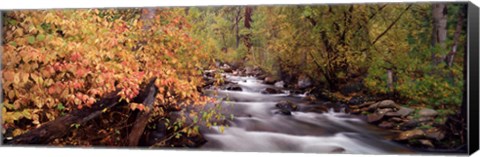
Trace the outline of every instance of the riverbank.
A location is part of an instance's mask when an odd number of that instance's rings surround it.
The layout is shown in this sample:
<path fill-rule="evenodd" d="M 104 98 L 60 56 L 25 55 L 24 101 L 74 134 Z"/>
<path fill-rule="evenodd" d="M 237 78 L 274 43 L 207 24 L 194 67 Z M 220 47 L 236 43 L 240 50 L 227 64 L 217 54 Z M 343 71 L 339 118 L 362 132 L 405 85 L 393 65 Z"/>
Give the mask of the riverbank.
<path fill-rule="evenodd" d="M 358 93 L 350 94 L 344 90 L 337 92 L 316 89 L 309 78 L 300 78 L 297 82 L 286 84 L 286 81 L 269 76 L 259 68 L 245 67 L 233 67 L 227 64 L 220 64 L 219 69 L 233 77 L 253 77 L 259 79 L 266 85 L 271 85 L 262 89 L 259 93 L 266 94 L 280 94 L 287 90 L 289 95 L 301 95 L 303 100 L 308 104 L 317 104 L 299 107 L 295 102 L 285 101 L 280 101 L 274 105 L 279 110 L 275 112 L 285 115 L 292 115 L 292 112 L 298 111 L 320 113 L 318 114 L 327 113 L 331 110 L 337 112 L 344 112 L 349 115 L 355 116 L 367 123 L 391 134 L 385 137 L 386 140 L 401 144 L 415 151 L 433 153 L 462 153 L 466 151 L 466 147 L 457 143 L 459 139 L 451 140 L 456 137 L 448 125 L 452 125 L 452 121 L 450 118 L 446 121 L 439 121 L 437 117 L 439 113 L 435 110 L 423 107 L 414 107 L 410 108 L 404 105 L 397 103 L 393 100 L 370 96 Z M 239 91 L 243 91 L 242 86 L 228 81 L 219 88 L 224 90 Z M 354 89 L 349 92 L 353 93 L 357 90 Z M 206 76 L 210 75 L 207 72 Z"/>

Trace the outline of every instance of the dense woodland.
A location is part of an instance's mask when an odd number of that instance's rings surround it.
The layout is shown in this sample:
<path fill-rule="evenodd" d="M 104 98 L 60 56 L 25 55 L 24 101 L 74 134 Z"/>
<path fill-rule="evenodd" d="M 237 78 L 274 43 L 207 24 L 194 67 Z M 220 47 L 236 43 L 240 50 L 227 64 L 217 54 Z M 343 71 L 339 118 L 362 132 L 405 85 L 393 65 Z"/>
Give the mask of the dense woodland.
<path fill-rule="evenodd" d="M 23 144 L 130 146 L 195 147 L 201 137 L 197 124 L 215 126 L 218 119 L 229 119 L 229 115 L 220 114 L 214 110 L 201 107 L 216 100 L 203 94 L 202 89 L 208 85 L 219 86 L 223 83 L 220 73 L 237 69 L 254 69 L 262 71 L 264 79 L 285 82 L 285 87 L 307 93 L 313 99 L 326 99 L 355 106 L 370 101 L 393 100 L 400 106 L 411 109 L 410 120 L 423 118 L 422 108 L 434 112 L 431 122 L 421 123 L 406 131 L 440 129 L 443 136 L 427 142 L 414 139 L 421 136 L 404 138 L 398 141 L 414 146 L 420 141 L 420 147 L 431 146 L 441 149 L 452 149 L 463 146 L 466 142 L 464 103 L 464 56 L 466 49 L 466 5 L 453 3 L 413 4 L 392 4 L 269 6 L 247 6 L 117 9 L 35 10 L 10 11 L 3 15 L 2 72 L 3 103 L 2 114 L 2 134 L 6 143 Z M 156 121 L 164 121 L 168 136 L 159 141 L 147 142 L 143 140 Z M 374 112 L 356 106 L 346 110 L 354 114 L 369 116 Z M 217 69 L 214 83 L 205 81 L 206 70 Z M 174 119 L 168 114 L 173 111 L 182 113 Z M 201 108 L 200 110 L 187 110 L 187 108 Z M 45 134 L 49 129 L 56 132 Z M 230 68 L 220 68 L 225 64 Z"/>

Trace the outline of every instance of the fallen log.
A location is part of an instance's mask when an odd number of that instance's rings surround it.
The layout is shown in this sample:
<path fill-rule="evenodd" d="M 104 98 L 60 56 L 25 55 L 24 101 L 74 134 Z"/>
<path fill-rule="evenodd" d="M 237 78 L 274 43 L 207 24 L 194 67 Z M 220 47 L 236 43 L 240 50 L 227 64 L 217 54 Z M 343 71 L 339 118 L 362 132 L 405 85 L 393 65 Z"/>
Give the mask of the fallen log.
<path fill-rule="evenodd" d="M 158 89 L 154 85 L 154 81 L 153 81 L 148 84 L 150 84 L 146 90 L 147 95 L 143 102 L 142 102 L 146 109 L 138 115 L 137 119 L 136 119 L 131 131 L 128 137 L 128 146 L 137 146 L 146 126 L 147 126 L 149 117 L 150 117 L 153 106 L 154 100 L 155 102 L 155 97 L 158 91 Z"/>
<path fill-rule="evenodd" d="M 21 135 L 15 137 L 10 141 L 5 144 L 47 144 L 55 139 L 63 137 L 67 135 L 71 129 L 70 129 L 73 125 L 78 124 L 81 126 L 87 122 L 97 117 L 102 114 L 104 110 L 108 109 L 120 104 L 127 104 L 123 101 L 118 101 L 122 98 L 117 94 L 122 90 L 118 89 L 117 90 L 108 94 L 101 99 L 95 103 L 89 108 L 84 108 L 80 110 L 75 110 L 68 114 L 46 123 L 37 128 L 31 130 Z M 151 95 L 150 93 L 144 94 L 142 93 L 146 92 L 151 91 L 150 89 L 154 84 L 156 78 L 151 78 L 147 85 L 142 85 L 141 93 L 134 100 L 134 102 L 143 102 Z"/>

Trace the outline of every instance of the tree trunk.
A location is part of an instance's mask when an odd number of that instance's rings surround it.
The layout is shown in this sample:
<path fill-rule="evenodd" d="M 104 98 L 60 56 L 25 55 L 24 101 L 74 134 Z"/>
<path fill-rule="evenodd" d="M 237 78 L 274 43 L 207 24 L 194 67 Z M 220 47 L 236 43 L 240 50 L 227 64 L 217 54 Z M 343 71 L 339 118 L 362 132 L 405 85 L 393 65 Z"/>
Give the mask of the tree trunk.
<path fill-rule="evenodd" d="M 387 87 L 390 93 L 392 93 L 394 88 L 393 87 L 393 73 L 392 69 L 387 69 Z"/>
<path fill-rule="evenodd" d="M 446 60 L 445 59 L 447 65 L 450 67 L 453 65 L 454 57 L 455 56 L 457 52 L 458 42 L 460 35 L 461 35 L 464 21 L 464 16 L 465 6 L 461 6 L 463 7 L 459 10 L 457 23 L 456 28 L 454 35 L 452 48 L 451 52 L 447 55 Z"/>
<path fill-rule="evenodd" d="M 137 119 L 136 119 L 131 131 L 129 135 L 128 136 L 128 146 L 137 146 L 140 138 L 143 134 L 145 128 L 148 123 L 148 120 L 151 114 L 151 110 L 153 109 L 153 104 L 155 100 L 155 97 L 158 91 L 154 83 L 155 83 L 155 79 L 154 79 L 149 82 L 149 83 L 146 89 L 146 97 L 142 102 L 146 109 L 138 115 Z"/>
<path fill-rule="evenodd" d="M 447 37 L 447 28 L 446 30 L 447 24 L 447 9 L 446 4 L 442 3 L 435 3 L 437 4 L 433 4 L 432 9 L 433 24 L 432 41 L 432 46 L 436 46 L 438 45 L 442 48 L 446 48 L 445 43 L 445 41 Z M 438 56 L 437 54 L 433 53 L 432 54 L 432 59 L 434 64 L 438 64 L 445 56 Z"/>
<path fill-rule="evenodd" d="M 249 6 L 247 6 L 246 8 L 245 6 L 244 19 L 244 27 L 247 29 L 251 29 L 251 22 L 253 22 L 252 17 L 253 8 Z M 255 59 L 253 55 L 252 52 L 251 47 L 252 49 L 251 34 L 249 33 L 244 36 L 244 45 L 246 46 L 247 50 L 247 54 L 248 54 L 252 55 L 252 58 Z"/>

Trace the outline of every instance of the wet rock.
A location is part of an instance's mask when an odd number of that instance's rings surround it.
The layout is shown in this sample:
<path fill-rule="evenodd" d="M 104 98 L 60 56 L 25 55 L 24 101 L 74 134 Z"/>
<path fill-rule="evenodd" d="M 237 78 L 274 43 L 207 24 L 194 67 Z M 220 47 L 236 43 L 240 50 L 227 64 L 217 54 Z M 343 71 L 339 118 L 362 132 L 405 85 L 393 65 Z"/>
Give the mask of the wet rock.
<path fill-rule="evenodd" d="M 398 117 L 393 117 L 389 119 L 391 120 L 390 121 L 399 123 L 404 121 L 404 120 Z"/>
<path fill-rule="evenodd" d="M 389 113 L 393 111 L 393 109 L 389 108 L 382 108 L 384 109 L 379 109 L 378 108 L 377 113 L 382 114 L 384 114 Z"/>
<path fill-rule="evenodd" d="M 336 148 L 332 150 L 331 153 L 342 153 L 346 151 L 344 148 Z"/>
<path fill-rule="evenodd" d="M 230 73 L 234 70 L 231 68 L 232 67 L 227 64 L 222 64 L 224 65 L 220 66 L 220 69 L 224 71 L 225 72 Z"/>
<path fill-rule="evenodd" d="M 384 117 L 384 114 L 374 113 L 367 115 L 367 122 L 372 123 L 376 122 L 380 120 Z"/>
<path fill-rule="evenodd" d="M 289 112 L 293 111 L 297 111 L 298 107 L 298 106 L 288 101 L 282 100 L 284 101 L 281 101 L 275 105 L 280 111 L 281 113 L 290 115 L 291 113 Z"/>
<path fill-rule="evenodd" d="M 284 81 L 279 81 L 275 83 L 274 86 L 280 88 L 284 88 L 285 86 L 285 85 Z"/>
<path fill-rule="evenodd" d="M 384 100 L 378 103 L 378 108 L 397 108 L 397 106 L 393 100 Z"/>
<path fill-rule="evenodd" d="M 235 84 L 228 84 L 227 85 L 226 84 L 224 88 L 225 90 L 236 91 L 242 91 L 242 89 L 239 85 Z"/>
<path fill-rule="evenodd" d="M 368 101 L 370 102 L 368 102 L 363 103 L 357 106 L 360 108 L 367 108 L 371 105 L 376 103 L 372 101 Z"/>
<path fill-rule="evenodd" d="M 327 107 L 323 105 L 307 105 L 309 106 L 302 107 L 301 110 L 303 112 L 307 112 L 322 113 L 328 112 L 328 107 Z"/>
<path fill-rule="evenodd" d="M 358 114 L 361 113 L 361 110 L 357 108 L 358 109 L 352 109 L 351 108 L 350 113 L 354 114 Z"/>
<path fill-rule="evenodd" d="M 265 94 L 278 94 L 283 93 L 283 91 L 278 89 L 268 87 L 260 93 Z"/>
<path fill-rule="evenodd" d="M 422 109 L 418 112 L 420 116 L 427 117 L 433 117 L 437 115 L 438 113 L 438 112 L 432 109 L 431 109 L 426 108 Z"/>
<path fill-rule="evenodd" d="M 394 124 L 390 122 L 386 121 L 383 121 L 378 125 L 380 128 L 389 129 L 394 127 Z"/>
<path fill-rule="evenodd" d="M 232 75 L 236 76 L 241 75 L 241 72 L 240 72 L 236 70 L 232 72 Z"/>
<path fill-rule="evenodd" d="M 313 95 L 308 95 L 304 97 L 303 100 L 305 100 L 309 102 L 316 102 L 317 100 L 317 98 Z"/>
<path fill-rule="evenodd" d="M 217 71 L 214 70 L 206 70 L 203 72 L 204 76 L 209 77 L 214 77 L 215 76 L 215 72 Z"/>
<path fill-rule="evenodd" d="M 326 102 L 322 105 L 324 105 L 328 108 L 330 108 L 334 110 L 336 112 L 341 112 L 349 107 L 346 104 L 339 102 L 334 103 L 330 102 Z"/>
<path fill-rule="evenodd" d="M 275 83 L 277 80 L 274 78 L 270 76 L 266 76 L 268 77 L 265 77 L 264 82 L 266 84 L 270 84 L 270 85 Z"/>
<path fill-rule="evenodd" d="M 264 79 L 268 76 L 265 74 L 260 74 L 262 75 L 258 75 L 257 78 L 257 79 L 262 80 L 266 80 Z"/>
<path fill-rule="evenodd" d="M 300 77 L 297 83 L 297 87 L 300 89 L 305 89 L 311 87 L 313 85 L 311 79 L 308 77 Z"/>
<path fill-rule="evenodd" d="M 432 148 L 435 146 L 433 144 L 430 140 L 422 139 L 418 141 L 420 142 L 420 143 L 425 146 Z"/>
<path fill-rule="evenodd" d="M 400 109 L 398 111 L 394 112 L 387 113 L 386 116 L 395 117 L 405 117 L 411 114 L 414 110 L 409 108 L 404 107 L 400 107 Z"/>
<path fill-rule="evenodd" d="M 375 111 L 378 107 L 379 103 L 374 103 L 370 105 L 369 104 L 368 110 L 371 111 Z"/>
<path fill-rule="evenodd" d="M 422 123 L 429 122 L 431 122 L 435 119 L 431 117 L 421 117 L 417 119 L 419 120 L 418 121 Z"/>
<path fill-rule="evenodd" d="M 425 136 L 425 135 L 424 131 L 423 131 L 419 129 L 413 129 L 415 130 L 410 130 L 402 132 L 401 132 L 395 140 L 400 141 L 408 140 L 413 139 L 419 138 Z"/>
<path fill-rule="evenodd" d="M 245 69 L 245 75 L 250 76 L 255 74 L 254 71 L 255 70 L 251 67 L 245 67 L 244 71 Z"/>
<path fill-rule="evenodd" d="M 445 132 L 441 130 L 438 128 L 431 128 L 427 130 L 426 129 L 425 133 L 427 138 L 434 139 L 438 141 L 443 140 L 445 136 Z"/>
<path fill-rule="evenodd" d="M 411 120 L 410 120 L 402 124 L 401 127 L 402 130 L 409 130 L 417 127 L 420 123 L 418 120 L 413 119 Z"/>

